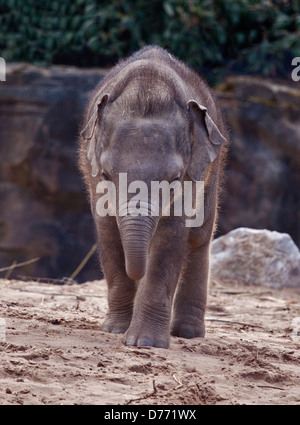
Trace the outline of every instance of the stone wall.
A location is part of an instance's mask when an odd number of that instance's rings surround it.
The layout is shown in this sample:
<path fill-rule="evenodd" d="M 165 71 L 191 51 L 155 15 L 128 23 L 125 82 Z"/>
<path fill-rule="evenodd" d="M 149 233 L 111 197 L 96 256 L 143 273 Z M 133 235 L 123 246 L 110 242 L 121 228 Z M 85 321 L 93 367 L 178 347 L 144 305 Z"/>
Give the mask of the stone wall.
<path fill-rule="evenodd" d="M 0 268 L 9 265 L 14 261 L 21 262 L 40 256 L 39 261 L 14 271 L 13 276 L 25 274 L 33 276 L 58 278 L 71 275 L 90 249 L 94 242 L 94 229 L 81 178 L 78 172 L 77 161 L 77 146 L 78 130 L 89 91 L 93 89 L 104 72 L 97 70 L 90 71 L 59 67 L 40 69 L 23 64 L 8 66 L 6 82 L 0 82 L 0 195 L 1 202 L 0 217 Z M 100 275 L 95 254 L 78 278 L 84 280 L 96 278 Z"/>
<path fill-rule="evenodd" d="M 0 267 L 38 257 L 39 261 L 15 270 L 11 276 L 25 275 L 37 277 L 61 278 L 72 274 L 95 242 L 94 228 L 82 181 L 77 168 L 76 143 L 79 125 L 89 92 L 93 89 L 103 74 L 104 70 L 84 70 L 67 67 L 54 67 L 42 69 L 23 64 L 7 65 L 7 81 L 0 83 Z M 271 82 L 262 78 L 230 77 L 217 89 L 231 132 L 231 145 L 228 165 L 224 182 L 225 191 L 220 213 L 219 235 L 241 225 L 288 232 L 296 243 L 300 245 L 300 112 L 300 87 Z M 98 278 L 100 274 L 97 257 L 95 253 L 76 279 L 80 281 Z"/>
<path fill-rule="evenodd" d="M 231 144 L 227 172 L 225 176 L 225 190 L 220 218 L 220 229 L 222 234 L 234 228 L 242 226 L 257 228 L 264 228 L 289 233 L 295 242 L 300 246 L 300 83 L 271 81 L 261 78 L 236 76 L 228 78 L 219 88 L 217 93 L 222 105 L 231 132 Z"/>

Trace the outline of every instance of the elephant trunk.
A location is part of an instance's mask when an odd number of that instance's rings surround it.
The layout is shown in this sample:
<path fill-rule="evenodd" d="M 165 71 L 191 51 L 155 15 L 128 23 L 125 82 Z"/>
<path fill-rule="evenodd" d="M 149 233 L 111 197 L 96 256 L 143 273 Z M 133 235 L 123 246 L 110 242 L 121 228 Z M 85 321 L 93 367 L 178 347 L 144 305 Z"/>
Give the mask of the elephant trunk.
<path fill-rule="evenodd" d="M 148 252 L 149 246 L 153 235 L 156 229 L 158 221 L 158 217 L 148 216 L 133 216 L 127 215 L 118 219 L 118 224 L 125 257 L 126 274 L 133 280 L 139 280 L 144 276 L 146 272 Z"/>

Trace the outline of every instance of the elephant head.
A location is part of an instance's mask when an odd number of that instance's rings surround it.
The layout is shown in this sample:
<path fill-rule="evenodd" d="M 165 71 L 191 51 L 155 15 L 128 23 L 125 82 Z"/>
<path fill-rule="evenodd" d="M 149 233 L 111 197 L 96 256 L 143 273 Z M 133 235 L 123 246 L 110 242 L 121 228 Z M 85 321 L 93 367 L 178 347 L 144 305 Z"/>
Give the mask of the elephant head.
<path fill-rule="evenodd" d="M 148 251 L 161 217 L 161 210 L 150 198 L 150 187 L 152 181 L 182 182 L 186 180 L 198 181 L 207 167 L 215 160 L 225 139 L 209 114 L 207 108 L 194 99 L 182 99 L 174 103 L 170 92 L 164 91 L 164 95 L 160 93 L 160 102 L 151 103 L 152 92 L 145 93 L 139 101 L 140 105 L 135 105 L 126 98 L 105 92 L 97 96 L 88 113 L 87 122 L 80 135 L 85 139 L 86 154 L 90 167 L 92 178 L 98 181 L 111 181 L 115 184 L 117 201 L 116 218 L 124 252 L 126 272 L 131 279 L 138 280 L 146 274 Z M 137 181 L 143 181 L 148 190 L 147 194 L 139 203 L 139 215 L 128 214 L 128 204 L 134 197 L 134 189 L 122 202 L 119 177 L 120 173 L 126 173 L 128 188 Z M 148 113 L 140 114 L 145 96 L 148 96 Z M 154 209 L 158 214 L 153 214 Z"/>

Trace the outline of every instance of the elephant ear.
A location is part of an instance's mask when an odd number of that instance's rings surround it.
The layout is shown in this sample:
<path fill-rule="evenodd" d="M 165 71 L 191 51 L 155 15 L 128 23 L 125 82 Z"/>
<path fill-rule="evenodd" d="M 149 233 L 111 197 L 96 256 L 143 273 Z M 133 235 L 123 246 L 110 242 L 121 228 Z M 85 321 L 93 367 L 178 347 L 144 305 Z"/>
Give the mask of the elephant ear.
<path fill-rule="evenodd" d="M 91 109 L 89 116 L 88 121 L 84 128 L 81 132 L 80 135 L 84 138 L 86 146 L 87 157 L 90 162 L 92 170 L 92 177 L 96 177 L 99 171 L 99 169 L 96 158 L 96 144 L 95 129 L 102 111 L 109 98 L 109 94 L 101 95 L 100 99 L 98 98 Z"/>
<path fill-rule="evenodd" d="M 223 144 L 226 140 L 219 130 L 217 126 L 208 113 L 205 106 L 201 105 L 195 100 L 189 100 L 187 103 L 187 107 L 193 115 L 193 129 L 194 137 L 190 162 L 187 171 L 192 181 L 199 181 L 206 167 L 215 160 Z"/>

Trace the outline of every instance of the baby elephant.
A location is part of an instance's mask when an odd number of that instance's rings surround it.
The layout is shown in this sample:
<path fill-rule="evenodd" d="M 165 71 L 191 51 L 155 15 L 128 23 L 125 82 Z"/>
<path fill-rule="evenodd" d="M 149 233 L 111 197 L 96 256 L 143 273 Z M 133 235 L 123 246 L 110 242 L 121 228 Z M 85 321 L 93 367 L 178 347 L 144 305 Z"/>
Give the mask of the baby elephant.
<path fill-rule="evenodd" d="M 211 92 L 199 76 L 163 49 L 151 46 L 142 49 L 128 59 L 120 62 L 102 79 L 92 95 L 86 110 L 80 141 L 80 165 L 88 190 L 92 212 L 97 230 L 99 256 L 108 288 L 108 314 L 101 328 L 106 332 L 125 333 L 124 341 L 127 346 L 150 346 L 168 348 L 170 341 L 170 334 L 184 338 L 203 337 L 205 333 L 204 317 L 209 275 L 209 258 L 210 242 L 215 228 L 219 181 L 227 144 L 225 131 L 220 111 Z"/>

